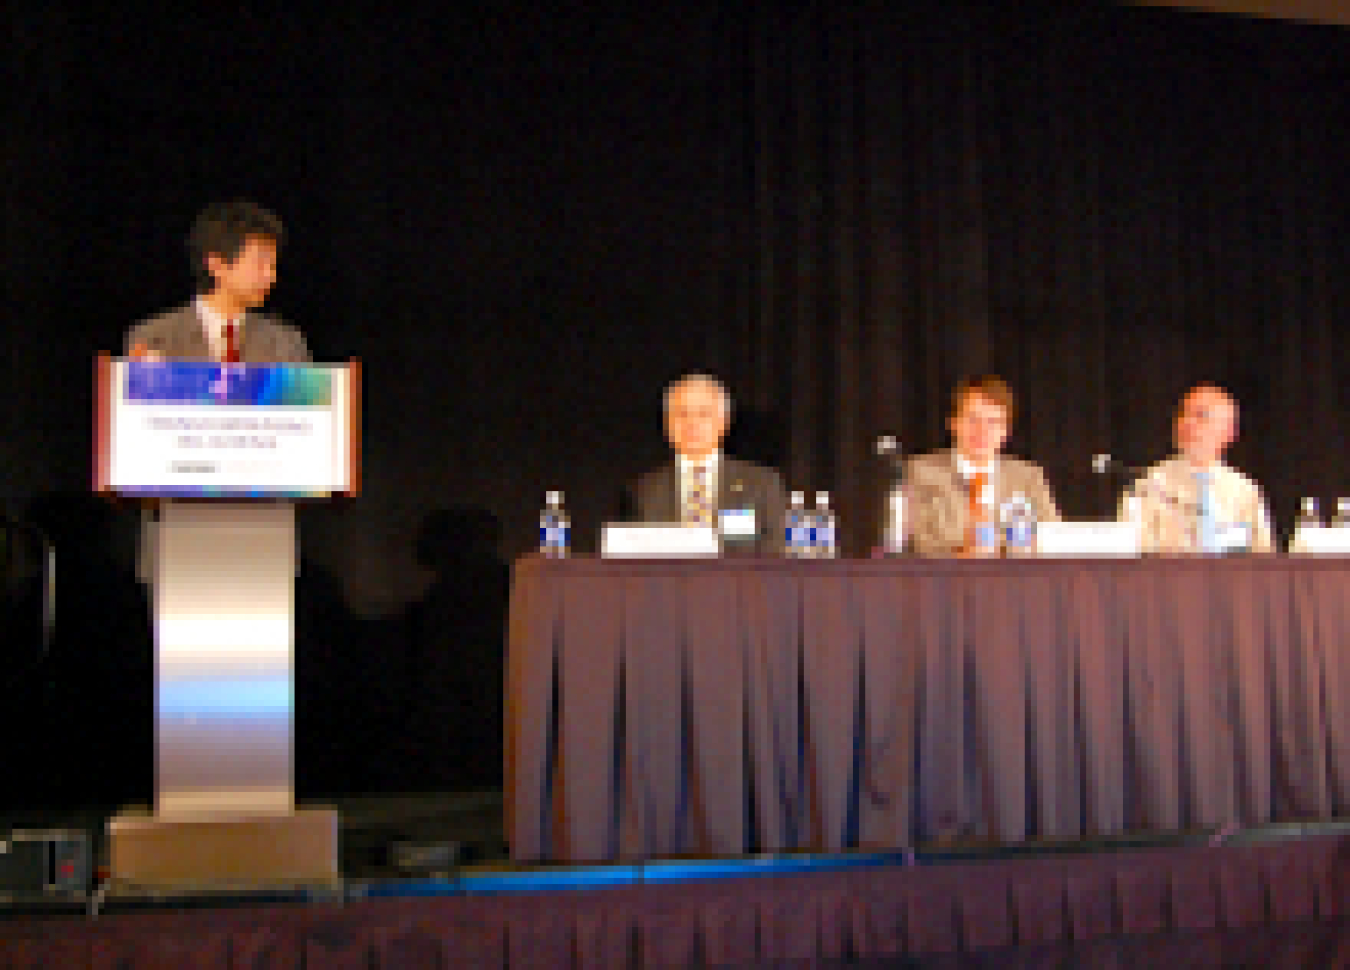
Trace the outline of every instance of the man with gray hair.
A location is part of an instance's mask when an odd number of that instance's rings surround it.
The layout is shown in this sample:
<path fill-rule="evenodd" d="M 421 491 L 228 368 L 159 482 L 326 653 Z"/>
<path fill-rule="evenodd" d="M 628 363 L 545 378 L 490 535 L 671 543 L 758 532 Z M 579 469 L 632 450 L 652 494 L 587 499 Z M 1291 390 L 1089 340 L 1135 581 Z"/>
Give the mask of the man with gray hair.
<path fill-rule="evenodd" d="M 781 477 L 773 469 L 725 456 L 720 449 L 730 423 L 732 406 L 730 396 L 719 380 L 705 374 L 687 374 L 666 388 L 664 405 L 665 431 L 675 455 L 674 462 L 640 477 L 630 488 L 630 504 L 640 521 L 712 526 L 721 528 L 726 549 L 742 548 L 762 554 L 777 554 L 781 551 L 785 498 Z"/>

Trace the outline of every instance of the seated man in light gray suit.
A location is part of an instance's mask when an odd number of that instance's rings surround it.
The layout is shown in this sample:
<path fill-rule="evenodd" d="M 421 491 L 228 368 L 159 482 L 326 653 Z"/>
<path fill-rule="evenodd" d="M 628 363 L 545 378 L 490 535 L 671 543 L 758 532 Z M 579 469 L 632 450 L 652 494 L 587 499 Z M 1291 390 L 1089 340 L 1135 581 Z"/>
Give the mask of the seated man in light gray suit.
<path fill-rule="evenodd" d="M 198 216 L 189 235 L 188 244 L 198 294 L 192 302 L 135 325 L 126 338 L 126 355 L 152 360 L 225 361 L 251 363 L 309 363 L 308 346 L 299 331 L 259 311 L 275 282 L 278 251 L 284 237 L 283 225 L 275 215 L 252 203 L 241 200 L 209 206 Z"/>
<path fill-rule="evenodd" d="M 300 331 L 258 311 L 275 283 L 278 251 L 285 235 L 281 221 L 272 213 L 248 201 L 238 200 L 207 207 L 196 219 L 188 237 L 188 248 L 198 294 L 192 302 L 135 325 L 125 338 L 126 356 L 153 361 L 210 361 L 256 363 L 309 363 L 312 357 Z M 155 524 L 152 510 L 145 509 L 136 572 L 143 583 L 153 582 Z"/>
<path fill-rule="evenodd" d="M 1177 454 L 1153 466 L 1136 484 L 1131 493 L 1138 496 L 1142 552 L 1171 554 L 1205 551 L 1217 537 L 1204 537 L 1207 529 L 1237 526 L 1246 531 L 1246 544 L 1253 552 L 1273 552 L 1274 542 L 1266 501 L 1257 483 L 1225 463 L 1223 458 L 1238 432 L 1238 405 L 1229 392 L 1208 383 L 1192 388 L 1183 399 L 1173 420 Z M 1120 515 L 1124 521 L 1130 514 L 1127 502 L 1122 497 Z"/>
<path fill-rule="evenodd" d="M 949 426 L 954 447 L 910 459 L 906 466 L 905 480 L 912 523 L 912 549 L 920 555 L 959 555 L 971 552 L 973 524 L 970 506 L 982 498 L 996 510 L 1007 500 L 1020 492 L 1031 504 L 1038 521 L 1059 521 L 1060 515 L 1043 472 L 1036 464 L 1000 454 L 1014 417 L 1015 402 L 1009 386 L 997 376 L 987 375 L 964 380 L 954 389 Z"/>
<path fill-rule="evenodd" d="M 720 382 L 708 375 L 692 374 L 677 380 L 666 389 L 664 408 L 666 434 L 675 454 L 675 462 L 644 475 L 630 486 L 628 504 L 640 521 L 653 522 L 718 525 L 720 512 L 754 510 L 754 535 L 739 538 L 724 536 L 729 552 L 739 548 L 764 554 L 776 554 L 781 550 L 786 501 L 780 476 L 772 469 L 723 455 L 720 446 L 729 426 L 732 406 L 729 394 Z"/>

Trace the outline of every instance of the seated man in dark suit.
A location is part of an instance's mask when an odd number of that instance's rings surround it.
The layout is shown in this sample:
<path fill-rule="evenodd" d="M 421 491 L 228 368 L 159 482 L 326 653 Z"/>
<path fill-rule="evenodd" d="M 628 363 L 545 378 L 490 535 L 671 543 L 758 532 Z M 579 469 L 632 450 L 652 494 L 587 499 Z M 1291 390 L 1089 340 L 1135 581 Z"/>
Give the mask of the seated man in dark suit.
<path fill-rule="evenodd" d="M 722 455 L 721 444 L 730 424 L 731 398 L 722 384 L 710 376 L 695 373 L 679 379 L 666 389 L 664 410 L 666 433 L 676 456 L 674 462 L 640 477 L 630 488 L 629 504 L 641 521 L 720 526 L 723 512 L 734 512 L 726 521 L 739 521 L 749 534 L 742 536 L 723 531 L 727 549 L 742 547 L 767 555 L 781 552 L 785 501 L 783 483 L 775 470 Z"/>

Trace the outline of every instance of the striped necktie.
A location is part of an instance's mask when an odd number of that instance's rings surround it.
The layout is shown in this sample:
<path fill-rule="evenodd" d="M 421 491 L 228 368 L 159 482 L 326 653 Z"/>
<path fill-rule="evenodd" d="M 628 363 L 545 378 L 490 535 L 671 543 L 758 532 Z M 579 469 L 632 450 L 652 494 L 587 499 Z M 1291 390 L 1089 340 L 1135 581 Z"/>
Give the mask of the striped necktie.
<path fill-rule="evenodd" d="M 708 485 L 708 472 L 705 465 L 696 465 L 690 471 L 689 489 L 686 497 L 683 520 L 685 525 L 712 525 L 712 505 Z"/>
<path fill-rule="evenodd" d="M 967 530 L 967 543 L 969 550 L 978 547 L 978 540 L 977 531 L 985 515 L 985 508 L 983 503 L 984 493 L 987 482 L 987 473 L 983 471 L 974 471 L 968 481 L 968 507 Z"/>

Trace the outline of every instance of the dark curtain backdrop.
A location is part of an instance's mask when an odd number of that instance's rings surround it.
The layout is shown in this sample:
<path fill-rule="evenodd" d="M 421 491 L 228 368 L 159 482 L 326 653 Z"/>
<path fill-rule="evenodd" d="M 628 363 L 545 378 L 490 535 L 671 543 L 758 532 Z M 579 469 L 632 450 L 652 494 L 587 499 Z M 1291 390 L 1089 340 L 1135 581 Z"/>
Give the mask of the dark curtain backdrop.
<path fill-rule="evenodd" d="M 779 465 L 794 487 L 834 490 L 852 552 L 871 544 L 882 479 L 870 442 L 889 430 L 912 451 L 942 446 L 950 385 L 972 369 L 1003 372 L 1022 398 L 1012 449 L 1044 463 L 1070 515 L 1108 513 L 1115 487 L 1089 475 L 1088 457 L 1100 449 L 1143 463 L 1167 452 L 1175 399 L 1193 380 L 1220 380 L 1242 399 L 1244 435 L 1232 458 L 1264 483 L 1286 527 L 1298 496 L 1349 493 L 1341 322 L 1346 312 L 1350 41 L 1344 29 L 1097 5 L 716 3 L 676 5 L 402 4 L 369 18 L 250 1 L 188 9 L 132 4 L 100 9 L 58 1 L 10 3 L 3 11 L 4 188 L 0 499 L 64 523 L 66 547 L 96 545 L 77 591 L 130 564 L 135 520 L 112 509 L 71 516 L 89 482 L 90 360 L 138 319 L 189 297 L 182 236 L 205 201 L 245 194 L 279 210 L 291 231 L 272 308 L 304 328 L 318 357 L 366 361 L 365 493 L 358 501 L 305 510 L 301 723 L 361 721 L 379 752 L 412 751 L 409 772 L 436 764 L 438 712 L 461 690 L 427 665 L 454 652 L 456 617 L 479 601 L 477 580 L 530 546 L 544 489 L 564 488 L 585 551 L 628 478 L 664 459 L 660 388 L 689 368 L 726 376 L 739 402 L 733 450 Z M 136 653 L 96 641 L 99 625 L 58 624 L 73 640 L 54 650 L 62 685 L 86 677 L 97 723 L 129 719 L 88 659 Z M 306 756 L 348 787 L 394 783 L 330 746 Z M 146 667 L 122 664 L 126 684 L 142 684 Z M 62 601 L 69 612 L 97 600 L 80 592 Z"/>

